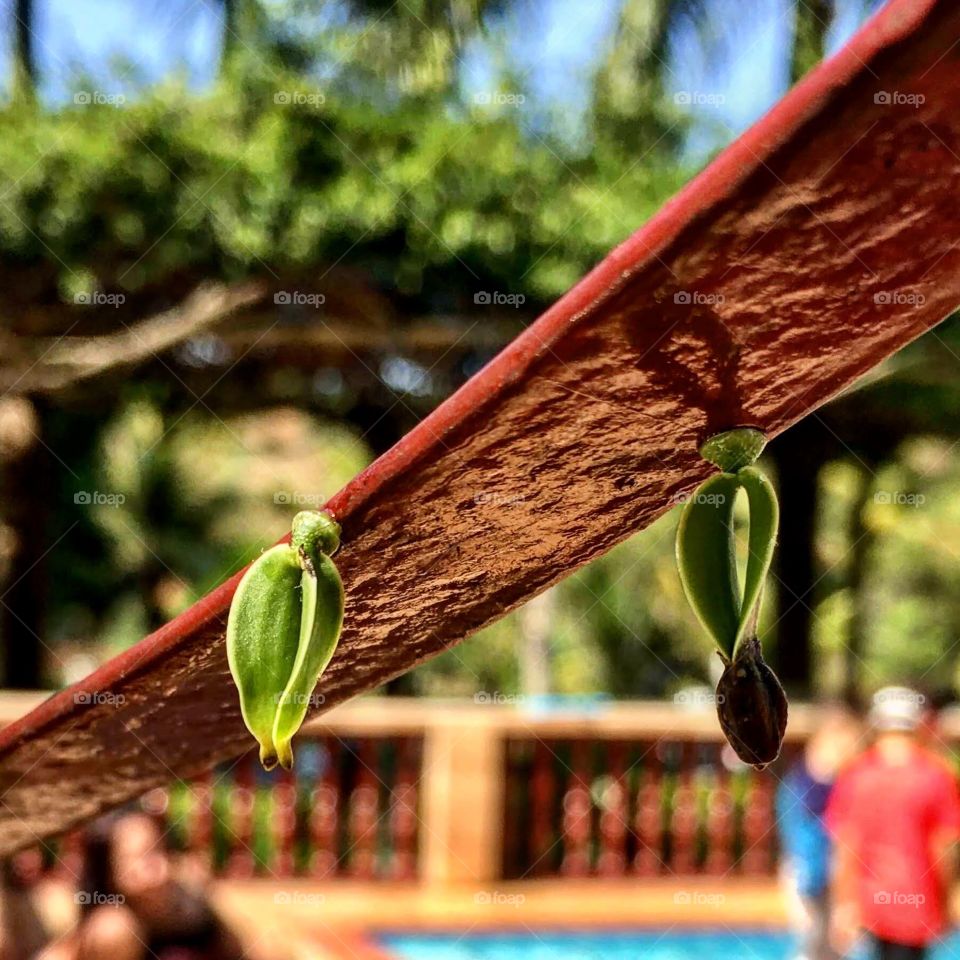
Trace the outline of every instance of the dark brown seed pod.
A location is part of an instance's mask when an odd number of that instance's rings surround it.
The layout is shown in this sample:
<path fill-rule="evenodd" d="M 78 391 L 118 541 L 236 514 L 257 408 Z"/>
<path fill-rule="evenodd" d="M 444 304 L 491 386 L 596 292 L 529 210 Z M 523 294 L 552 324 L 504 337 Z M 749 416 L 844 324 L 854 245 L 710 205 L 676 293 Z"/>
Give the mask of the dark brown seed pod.
<path fill-rule="evenodd" d="M 725 668 L 717 687 L 717 709 L 720 725 L 728 741 L 741 760 L 761 770 L 778 757 L 786 728 L 788 707 L 786 696 L 775 674 L 764 662 L 759 641 L 755 636 L 742 642 L 733 661 L 724 658 Z"/>

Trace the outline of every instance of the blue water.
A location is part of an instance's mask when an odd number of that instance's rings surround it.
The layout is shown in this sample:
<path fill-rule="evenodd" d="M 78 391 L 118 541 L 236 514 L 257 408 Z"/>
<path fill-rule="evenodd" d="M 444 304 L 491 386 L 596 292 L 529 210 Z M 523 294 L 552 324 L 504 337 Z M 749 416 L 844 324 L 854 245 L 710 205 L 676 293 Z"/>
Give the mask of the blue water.
<path fill-rule="evenodd" d="M 651 930 L 612 932 L 542 931 L 518 933 L 468 934 L 384 934 L 378 939 L 386 949 L 403 960 L 639 960 L 789 960 L 793 956 L 791 936 L 782 932 L 721 929 L 676 932 Z M 960 936 L 955 935 L 931 953 L 932 960 L 960 960 Z"/>

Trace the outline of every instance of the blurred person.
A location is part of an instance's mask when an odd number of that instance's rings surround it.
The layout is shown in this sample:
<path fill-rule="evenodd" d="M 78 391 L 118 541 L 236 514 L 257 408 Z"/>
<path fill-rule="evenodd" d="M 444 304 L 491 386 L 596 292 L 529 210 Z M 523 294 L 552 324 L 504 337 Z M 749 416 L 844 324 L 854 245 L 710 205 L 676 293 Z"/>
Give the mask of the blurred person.
<path fill-rule="evenodd" d="M 862 930 L 878 960 L 922 960 L 948 927 L 948 897 L 955 873 L 954 846 L 960 834 L 960 800 L 955 779 L 940 756 L 935 756 L 921 738 L 924 697 L 904 687 L 887 687 L 876 694 L 869 717 L 875 739 L 870 748 L 840 773 L 827 805 L 826 822 L 835 843 L 833 929 L 833 944 L 841 952 L 851 948 Z"/>
<path fill-rule="evenodd" d="M 242 947 L 214 913 L 202 891 L 188 888 L 174 877 L 172 863 L 164 845 L 164 835 L 153 818 L 144 813 L 128 813 L 98 821 L 91 829 L 85 849 L 84 875 L 77 897 L 81 912 L 74 934 L 41 953 L 40 960 L 201 960 L 239 960 L 243 955 Z"/>
<path fill-rule="evenodd" d="M 837 955 L 830 945 L 829 903 L 831 844 L 824 817 L 832 784 L 839 771 L 854 755 L 862 734 L 861 724 L 852 710 L 840 703 L 820 708 L 818 724 L 806 744 L 802 755 L 789 769 L 778 788 L 776 802 L 777 825 L 783 857 L 783 878 L 790 895 L 792 924 L 798 937 L 797 960 L 833 960 Z"/>
<path fill-rule="evenodd" d="M 42 864 L 38 851 L 30 851 L 5 861 L 0 866 L 0 960 L 31 960 L 51 938 L 45 921 L 37 907 L 32 892 L 41 874 Z"/>
<path fill-rule="evenodd" d="M 955 773 L 956 769 L 953 751 L 944 738 L 941 722 L 943 709 L 954 700 L 950 692 L 940 691 L 927 694 L 922 700 L 922 710 L 917 735 L 919 742 L 946 765 L 950 773 Z"/>

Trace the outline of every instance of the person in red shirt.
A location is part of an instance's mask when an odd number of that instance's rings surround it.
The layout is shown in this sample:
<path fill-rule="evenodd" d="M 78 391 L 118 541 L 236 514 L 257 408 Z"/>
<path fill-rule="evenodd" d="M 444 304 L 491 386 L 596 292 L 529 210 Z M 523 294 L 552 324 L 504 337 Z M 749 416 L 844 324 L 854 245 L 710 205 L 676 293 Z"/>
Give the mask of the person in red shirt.
<path fill-rule="evenodd" d="M 826 822 L 835 844 L 833 908 L 834 944 L 841 953 L 847 951 L 861 928 L 872 939 L 879 960 L 919 960 L 948 927 L 948 899 L 955 868 L 953 847 L 960 834 L 960 801 L 956 781 L 946 764 L 922 745 L 917 735 L 923 711 L 923 696 L 906 688 L 890 686 L 876 693 L 870 719 L 876 735 L 873 745 L 839 775 L 827 805 Z"/>

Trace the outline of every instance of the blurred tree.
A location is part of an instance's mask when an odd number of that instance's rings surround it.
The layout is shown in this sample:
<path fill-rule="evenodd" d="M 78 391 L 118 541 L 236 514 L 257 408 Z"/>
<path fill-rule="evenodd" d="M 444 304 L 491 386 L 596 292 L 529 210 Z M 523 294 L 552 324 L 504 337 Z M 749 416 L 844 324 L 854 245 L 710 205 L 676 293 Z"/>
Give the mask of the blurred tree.
<path fill-rule="evenodd" d="M 12 27 L 11 34 L 14 39 L 12 60 L 14 77 L 13 82 L 14 100 L 31 101 L 35 94 L 37 79 L 35 49 L 35 11 L 34 0 L 14 0 L 11 7 Z"/>
<path fill-rule="evenodd" d="M 510 0 L 410 0 L 401 4 L 385 0 L 347 0 L 347 5 L 355 19 L 355 29 L 344 38 L 350 46 L 350 60 L 371 71 L 379 87 L 397 88 L 406 94 L 419 95 L 451 91 L 459 75 L 459 58 L 467 42 L 481 30 L 486 21 L 501 14 L 512 5 Z"/>
<path fill-rule="evenodd" d="M 615 144 L 619 152 L 640 154 L 656 146 L 668 155 L 682 145 L 686 125 L 680 112 L 663 109 L 676 81 L 671 82 L 669 42 L 671 31 L 681 20 L 705 15 L 708 4 L 703 0 L 624 0 L 610 48 L 596 75 L 592 116 L 596 139 L 609 148 Z"/>
<path fill-rule="evenodd" d="M 248 44 L 259 44 L 263 39 L 260 34 L 266 21 L 266 17 L 262 8 L 255 0 L 220 0 L 222 12 L 221 71 L 228 70 L 236 57 Z"/>
<path fill-rule="evenodd" d="M 46 520 L 53 495 L 53 476 L 42 436 L 45 402 L 40 398 L 0 396 L 0 500 L 2 504 L 2 522 L 0 542 L 3 558 L 0 568 L 5 574 L 0 582 L 0 636 L 3 640 L 3 677 L 6 685 L 17 688 L 36 688 L 46 642 L 41 635 L 44 621 L 43 612 L 51 597 L 49 588 L 49 544 Z"/>
<path fill-rule="evenodd" d="M 790 64 L 790 80 L 792 84 L 798 80 L 812 67 L 822 60 L 826 51 L 826 38 L 835 14 L 835 0 L 798 0 L 794 7 L 794 21 L 793 40 Z"/>

